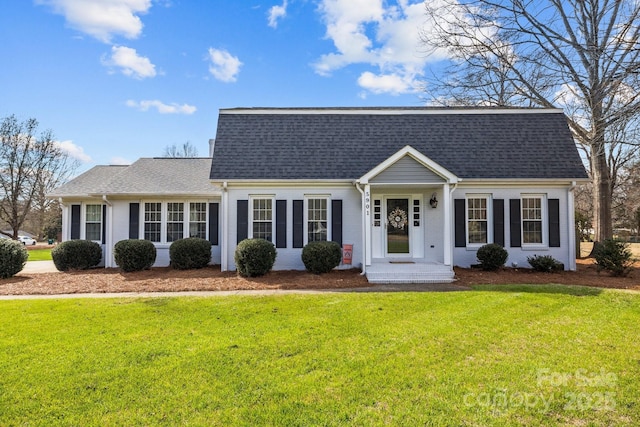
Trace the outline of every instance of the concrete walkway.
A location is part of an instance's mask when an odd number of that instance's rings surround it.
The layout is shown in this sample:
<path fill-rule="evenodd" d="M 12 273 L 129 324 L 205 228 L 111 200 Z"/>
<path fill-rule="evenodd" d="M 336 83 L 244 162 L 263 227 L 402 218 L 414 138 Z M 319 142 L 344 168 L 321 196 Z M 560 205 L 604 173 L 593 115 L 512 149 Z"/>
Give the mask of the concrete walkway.
<path fill-rule="evenodd" d="M 21 272 L 16 275 L 21 275 L 37 273 L 51 273 L 58 272 L 53 262 L 54 261 L 47 260 L 42 261 L 36 261 L 26 262 L 25 266 Z"/>

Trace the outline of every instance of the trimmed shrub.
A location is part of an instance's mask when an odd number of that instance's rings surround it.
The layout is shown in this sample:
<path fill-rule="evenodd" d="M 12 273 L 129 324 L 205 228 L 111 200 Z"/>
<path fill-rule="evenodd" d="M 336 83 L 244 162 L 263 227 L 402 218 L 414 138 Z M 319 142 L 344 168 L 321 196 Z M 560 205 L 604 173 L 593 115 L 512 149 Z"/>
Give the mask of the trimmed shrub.
<path fill-rule="evenodd" d="M 271 270 L 275 262 L 276 256 L 276 250 L 274 245 L 269 241 L 262 239 L 245 239 L 238 244 L 234 256 L 237 271 L 244 277 L 255 277 L 264 275 Z"/>
<path fill-rule="evenodd" d="M 0 239 L 0 278 L 4 279 L 12 277 L 23 269 L 28 259 L 28 252 L 24 245 L 19 242 L 8 239 Z"/>
<path fill-rule="evenodd" d="M 84 240 L 70 240 L 61 243 L 51 250 L 51 255 L 55 266 L 59 271 L 78 270 L 85 270 L 96 266 L 102 261 L 102 250 L 100 245 L 94 241 Z"/>
<path fill-rule="evenodd" d="M 205 267 L 211 262 L 211 243 L 207 240 L 200 238 L 193 237 L 177 240 L 172 243 L 169 250 L 171 267 L 179 270 L 196 269 Z"/>
<path fill-rule="evenodd" d="M 340 264 L 342 256 L 342 251 L 340 246 L 337 242 L 325 241 L 318 241 L 314 242 L 310 242 L 303 248 L 301 257 L 306 269 L 313 274 L 320 274 L 329 272 Z"/>
<path fill-rule="evenodd" d="M 151 268 L 155 261 L 157 253 L 154 244 L 149 240 L 129 239 L 117 242 L 114 247 L 114 258 L 117 265 L 125 272 L 141 271 Z"/>
<path fill-rule="evenodd" d="M 542 272 L 554 272 L 564 270 L 564 265 L 551 256 L 550 255 L 538 256 L 540 255 L 535 255 L 531 257 L 527 257 L 528 262 L 534 270 Z"/>
<path fill-rule="evenodd" d="M 593 252 L 596 263 L 596 267 L 598 272 L 605 270 L 609 271 L 612 276 L 625 276 L 630 272 L 633 263 L 632 254 L 626 243 L 612 239 L 608 239 L 600 243 L 596 243 Z"/>
<path fill-rule="evenodd" d="M 492 271 L 499 269 L 504 265 L 508 257 L 508 252 L 499 244 L 492 243 L 484 245 L 477 250 L 477 258 L 483 270 Z"/>

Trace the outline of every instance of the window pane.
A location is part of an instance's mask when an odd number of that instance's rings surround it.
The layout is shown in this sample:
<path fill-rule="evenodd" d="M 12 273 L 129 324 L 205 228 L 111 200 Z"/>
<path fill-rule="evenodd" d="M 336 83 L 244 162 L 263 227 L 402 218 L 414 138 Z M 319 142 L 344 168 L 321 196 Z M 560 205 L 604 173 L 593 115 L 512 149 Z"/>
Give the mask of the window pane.
<path fill-rule="evenodd" d="M 202 203 L 190 203 L 189 210 L 189 216 L 190 220 L 189 225 L 189 237 L 196 237 L 206 239 L 206 227 L 207 213 L 206 209 L 207 207 L 206 203 Z"/>
<path fill-rule="evenodd" d="M 481 244 L 488 243 L 487 236 L 488 224 L 487 220 L 488 216 L 487 209 L 487 198 L 467 198 L 467 212 L 468 222 L 467 226 L 468 230 L 468 244 Z"/>
<path fill-rule="evenodd" d="M 86 240 L 101 241 L 101 229 L 102 231 L 101 223 L 87 223 L 86 226 Z"/>
<path fill-rule="evenodd" d="M 327 199 L 323 198 L 316 199 L 307 199 L 307 238 L 308 242 L 319 241 L 325 241 L 328 239 L 327 226 Z"/>
<path fill-rule="evenodd" d="M 272 199 L 253 199 L 253 223 L 252 227 L 253 233 L 253 238 L 262 238 L 269 241 L 272 241 Z"/>
<path fill-rule="evenodd" d="M 144 225 L 144 239 L 154 242 L 161 242 L 161 203 L 145 203 L 145 209 L 144 216 L 145 220 Z"/>
<path fill-rule="evenodd" d="M 527 197 L 522 199 L 522 218 L 523 240 L 523 244 L 543 244 L 543 239 L 542 230 L 543 226 L 542 221 L 542 197 Z"/>
<path fill-rule="evenodd" d="M 86 208 L 86 221 L 89 222 L 101 222 L 102 212 L 102 205 L 87 205 Z"/>

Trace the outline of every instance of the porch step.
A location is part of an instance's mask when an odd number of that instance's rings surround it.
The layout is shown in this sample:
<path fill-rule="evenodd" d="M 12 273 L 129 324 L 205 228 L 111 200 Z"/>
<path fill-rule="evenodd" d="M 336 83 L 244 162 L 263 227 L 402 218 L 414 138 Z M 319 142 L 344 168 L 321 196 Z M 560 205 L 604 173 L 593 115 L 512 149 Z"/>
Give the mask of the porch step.
<path fill-rule="evenodd" d="M 454 273 L 451 267 L 440 264 L 432 263 L 406 263 L 396 264 L 384 261 L 382 262 L 376 262 L 366 268 L 366 277 L 370 283 L 379 284 L 389 283 L 390 284 L 413 283 L 450 283 L 455 282 Z"/>

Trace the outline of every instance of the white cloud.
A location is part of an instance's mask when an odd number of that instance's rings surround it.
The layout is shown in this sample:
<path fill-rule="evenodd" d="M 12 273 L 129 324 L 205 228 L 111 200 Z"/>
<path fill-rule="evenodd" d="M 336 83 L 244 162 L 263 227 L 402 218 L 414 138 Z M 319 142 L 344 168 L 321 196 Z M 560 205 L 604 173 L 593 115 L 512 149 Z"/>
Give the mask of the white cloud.
<path fill-rule="evenodd" d="M 387 93 L 393 95 L 398 95 L 404 93 L 416 92 L 419 86 L 417 81 L 411 78 L 411 75 L 391 74 L 382 74 L 376 75 L 368 71 L 363 73 L 362 73 L 358 79 L 359 86 L 375 94 Z"/>
<path fill-rule="evenodd" d="M 334 71 L 352 64 L 364 64 L 374 67 L 377 72 L 369 71 L 362 73 L 358 79 L 358 84 L 364 89 L 373 93 L 384 93 L 397 94 L 414 92 L 416 88 L 416 79 L 422 74 L 428 62 L 433 62 L 446 58 L 445 52 L 438 51 L 428 56 L 422 53 L 421 36 L 427 34 L 432 26 L 427 21 L 423 0 L 398 0 L 394 1 L 372 0 L 320 0 L 319 11 L 326 26 L 326 37 L 334 43 L 335 51 L 321 56 L 313 65 L 316 72 L 321 75 L 328 76 Z"/>
<path fill-rule="evenodd" d="M 130 165 L 132 162 L 129 160 L 125 158 L 121 157 L 112 157 L 109 164 L 112 165 Z"/>
<path fill-rule="evenodd" d="M 68 25 L 105 43 L 109 43 L 114 35 L 120 35 L 130 39 L 137 38 L 141 33 L 143 25 L 139 16 L 147 12 L 152 4 L 151 0 L 35 0 L 39 3 L 50 6 L 56 14 L 64 15 Z"/>
<path fill-rule="evenodd" d="M 226 50 L 222 49 L 209 48 L 208 53 L 209 57 L 208 58 L 211 62 L 209 68 L 209 72 L 217 79 L 223 82 L 235 82 L 241 66 L 244 64 L 236 57 L 232 55 Z"/>
<path fill-rule="evenodd" d="M 123 46 L 113 46 L 111 50 L 111 57 L 107 58 L 103 58 L 103 64 L 107 66 L 119 67 L 122 73 L 133 78 L 142 79 L 156 76 L 155 66 L 147 57 L 139 56 L 135 49 Z"/>
<path fill-rule="evenodd" d="M 282 5 L 275 5 L 270 8 L 268 12 L 268 25 L 273 28 L 277 28 L 279 18 L 280 19 L 286 17 L 288 4 L 287 0 L 284 0 Z"/>
<path fill-rule="evenodd" d="M 185 114 L 189 115 L 194 113 L 197 109 L 196 107 L 186 104 L 180 105 L 176 103 L 166 104 L 158 100 L 142 100 L 142 101 L 126 100 L 126 106 L 145 112 L 151 108 L 155 108 L 159 114 Z"/>
<path fill-rule="evenodd" d="M 75 144 L 70 140 L 66 140 L 64 141 L 55 141 L 56 145 L 64 152 L 68 154 L 72 158 L 78 160 L 83 163 L 88 163 L 92 161 L 91 157 L 85 153 L 83 148 Z"/>

